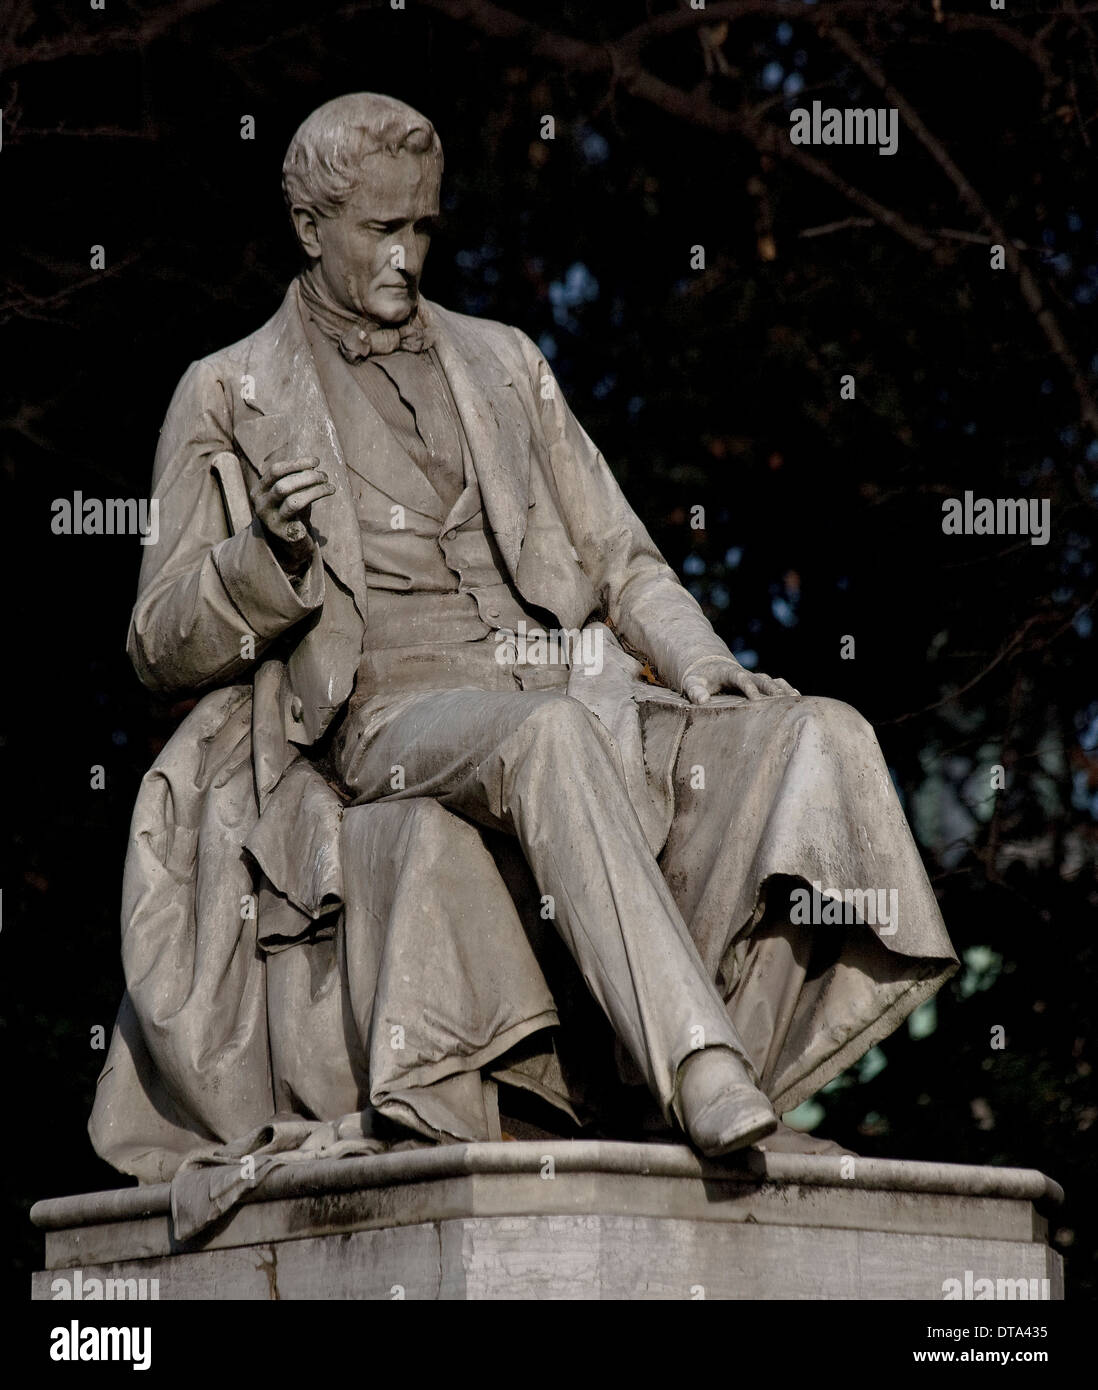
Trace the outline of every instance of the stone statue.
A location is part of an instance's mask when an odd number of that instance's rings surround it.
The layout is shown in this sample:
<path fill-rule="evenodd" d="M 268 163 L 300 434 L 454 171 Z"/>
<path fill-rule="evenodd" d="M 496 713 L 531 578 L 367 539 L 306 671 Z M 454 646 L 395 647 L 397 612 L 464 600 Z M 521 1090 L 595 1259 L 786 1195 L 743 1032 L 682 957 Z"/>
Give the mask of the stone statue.
<path fill-rule="evenodd" d="M 446 310 L 419 294 L 443 172 L 440 140 L 426 118 L 390 97 L 357 93 L 323 105 L 297 131 L 284 162 L 284 191 L 306 265 L 265 327 L 189 367 L 170 406 L 153 469 L 161 537 L 146 549 L 127 650 L 151 690 L 200 697 L 143 781 L 132 827 L 122 914 L 126 992 L 89 1128 L 99 1154 L 144 1182 L 249 1152 L 322 1155 L 409 1142 L 491 1140 L 514 1132 L 684 1138 L 706 1156 L 797 1141 L 777 1120 L 886 1037 L 958 964 L 871 728 L 853 709 L 742 668 L 661 556 L 565 401 L 542 352 L 520 329 Z"/>

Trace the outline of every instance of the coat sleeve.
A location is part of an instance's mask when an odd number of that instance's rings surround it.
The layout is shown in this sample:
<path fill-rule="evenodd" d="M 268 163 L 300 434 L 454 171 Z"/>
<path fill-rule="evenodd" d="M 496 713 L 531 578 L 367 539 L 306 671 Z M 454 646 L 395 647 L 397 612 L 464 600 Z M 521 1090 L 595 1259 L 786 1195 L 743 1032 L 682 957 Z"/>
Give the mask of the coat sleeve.
<path fill-rule="evenodd" d="M 684 679 L 701 660 L 716 658 L 740 665 L 658 550 L 624 496 L 600 452 L 572 414 L 551 371 L 537 347 L 524 333 L 516 329 L 547 451 L 553 484 L 561 513 L 582 566 L 599 595 L 605 615 L 631 646 L 645 653 L 666 685 L 681 692 Z"/>
<path fill-rule="evenodd" d="M 193 363 L 178 386 L 162 429 L 154 467 L 152 493 L 159 506 L 159 539 L 144 550 L 137 601 L 131 621 L 126 649 L 143 684 L 164 693 L 190 691 L 251 675 L 263 650 L 277 637 L 321 608 L 324 594 L 323 568 L 317 551 L 309 569 L 296 585 L 287 578 L 263 537 L 258 521 L 231 535 L 219 484 L 210 466 L 216 454 L 232 450 L 232 427 L 228 393 L 214 366 L 208 361 Z"/>

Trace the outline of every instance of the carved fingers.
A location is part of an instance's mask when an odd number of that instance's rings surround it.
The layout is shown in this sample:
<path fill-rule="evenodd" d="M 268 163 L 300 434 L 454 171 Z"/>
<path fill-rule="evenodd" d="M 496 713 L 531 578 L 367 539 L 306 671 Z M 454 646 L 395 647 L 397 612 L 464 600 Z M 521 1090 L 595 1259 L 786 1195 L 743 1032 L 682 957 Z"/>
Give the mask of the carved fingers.
<path fill-rule="evenodd" d="M 312 504 L 323 497 L 332 495 L 336 491 L 325 473 L 320 469 L 316 458 L 298 458 L 275 463 L 259 478 L 252 491 L 253 506 L 281 563 L 289 570 L 299 570 L 308 560 L 313 545 L 308 530 L 309 510 Z"/>
<path fill-rule="evenodd" d="M 714 695 L 724 692 L 741 694 L 752 700 L 775 696 L 798 696 L 800 692 L 783 679 L 771 677 L 763 673 L 749 671 L 745 668 L 716 657 L 712 662 L 707 662 L 695 669 L 685 682 L 683 693 L 693 704 L 705 704 Z"/>

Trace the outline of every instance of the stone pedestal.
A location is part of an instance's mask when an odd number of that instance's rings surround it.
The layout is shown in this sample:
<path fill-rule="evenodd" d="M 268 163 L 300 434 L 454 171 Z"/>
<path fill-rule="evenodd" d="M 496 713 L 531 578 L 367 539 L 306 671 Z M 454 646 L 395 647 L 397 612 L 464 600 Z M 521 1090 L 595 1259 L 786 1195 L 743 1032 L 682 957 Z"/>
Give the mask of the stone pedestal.
<path fill-rule="evenodd" d="M 174 1236 L 168 1184 L 39 1201 L 31 1217 L 46 1233 L 46 1269 L 33 1276 L 33 1297 L 47 1300 L 69 1291 L 115 1298 L 217 1299 L 837 1299 L 1062 1298 L 1062 1261 L 1048 1246 L 1045 1212 L 1063 1197 L 1057 1185 L 1036 1170 L 762 1153 L 756 1150 L 711 1164 L 680 1146 L 594 1142 L 507 1143 L 450 1146 L 334 1161 L 294 1162 L 274 1171 L 198 1237 L 183 1243 Z"/>

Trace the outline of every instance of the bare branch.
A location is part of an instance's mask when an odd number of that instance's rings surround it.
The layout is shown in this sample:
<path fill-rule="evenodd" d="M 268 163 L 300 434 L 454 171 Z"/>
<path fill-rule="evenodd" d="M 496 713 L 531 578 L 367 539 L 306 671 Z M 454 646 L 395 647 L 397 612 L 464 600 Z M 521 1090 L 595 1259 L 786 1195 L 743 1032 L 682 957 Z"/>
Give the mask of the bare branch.
<path fill-rule="evenodd" d="M 1061 362 L 1079 399 L 1082 419 L 1098 435 L 1098 407 L 1089 382 L 1054 315 L 1045 303 L 1041 289 L 1033 273 L 1018 254 L 1014 242 L 939 139 L 931 132 L 912 104 L 888 79 L 884 72 L 847 32 L 836 26 L 828 26 L 822 31 L 883 93 L 887 101 L 899 111 L 906 124 L 953 184 L 962 202 L 983 227 L 989 230 L 996 244 L 1003 245 L 1008 266 L 1015 273 L 1023 300 L 1036 319 L 1052 350 Z"/>
<path fill-rule="evenodd" d="M 40 139 L 63 137 L 86 139 L 129 139 L 141 141 L 155 141 L 158 137 L 156 133 L 150 130 L 134 130 L 116 126 L 104 126 L 88 128 L 70 128 L 62 125 L 52 128 L 42 128 L 19 126 L 10 134 L 7 143 L 13 145 L 18 144 L 23 137 L 33 137 Z"/>
<path fill-rule="evenodd" d="M 927 232 L 836 174 L 829 166 L 780 136 L 776 128 L 746 113 L 735 113 L 709 100 L 699 91 L 687 92 L 655 76 L 641 65 L 636 53 L 640 45 L 626 40 L 604 45 L 594 45 L 546 30 L 486 0 L 421 0 L 426 5 L 454 19 L 471 23 L 488 36 L 522 41 L 529 51 L 568 65 L 569 69 L 593 73 L 610 69 L 615 85 L 681 120 L 720 134 L 738 134 L 767 155 L 790 161 L 825 184 L 921 251 L 934 251 L 937 242 Z M 801 15 L 804 8 L 784 0 L 740 0 L 739 10 L 751 5 L 757 13 L 775 13 L 794 9 Z M 721 4 L 702 11 L 677 11 L 657 18 L 674 28 L 684 27 L 683 23 L 670 24 L 681 15 L 715 15 L 738 8 Z"/>
<path fill-rule="evenodd" d="M 102 28 L 95 31 L 84 29 L 75 30 L 62 38 L 47 38 L 22 49 L 9 35 L 0 47 L 0 62 L 6 71 L 13 71 L 74 56 L 86 56 L 106 50 L 116 51 L 128 47 L 142 47 L 185 20 L 220 4 L 222 0 L 177 0 L 174 4 L 162 7 L 133 27 Z"/>
<path fill-rule="evenodd" d="M 911 711 L 889 719 L 874 721 L 879 725 L 896 725 L 937 710 L 953 702 L 982 682 L 1002 662 L 1017 652 L 1023 641 L 1034 627 L 1050 623 L 1056 616 L 1046 611 L 1041 611 L 1028 617 L 989 662 L 961 686 L 929 705 L 915 711 Z M 1098 599 L 1098 590 L 1072 613 L 1069 618 L 1062 622 L 1047 636 L 1035 642 L 1029 650 L 1041 650 L 1049 646 L 1072 627 L 1079 616 L 1090 609 Z"/>
<path fill-rule="evenodd" d="M 797 234 L 800 239 L 809 239 L 846 230 L 871 228 L 877 224 L 875 218 L 849 217 L 813 227 L 804 228 Z M 994 244 L 994 238 L 987 234 L 974 233 L 963 230 L 943 227 L 931 230 L 929 234 L 935 238 L 947 241 L 953 240 L 975 245 L 988 246 Z M 1017 250 L 1046 254 L 1046 248 L 1032 246 L 1015 238 L 1013 244 Z"/>
<path fill-rule="evenodd" d="M 875 220 L 871 218 L 850 217 L 815 227 L 802 229 L 797 236 L 802 239 L 808 239 L 831 234 L 840 231 L 851 229 L 863 229 L 870 228 L 876 225 Z"/>
<path fill-rule="evenodd" d="M 637 56 L 649 42 L 701 26 L 762 16 L 823 28 L 840 16 L 850 19 L 896 18 L 911 21 L 930 20 L 902 0 L 829 0 L 807 8 L 802 0 L 719 0 L 699 10 L 684 8 L 654 16 L 630 31 L 614 44 L 620 53 Z M 1051 64 L 1043 43 L 1057 22 L 1098 10 L 1098 5 L 1089 5 L 1053 14 L 1039 31 L 1033 37 L 991 16 L 936 14 L 934 28 L 947 33 L 972 31 L 1008 44 L 1038 67 L 1047 78 L 1051 76 Z"/>
<path fill-rule="evenodd" d="M 955 187 L 964 204 L 1004 250 L 1023 300 L 1071 380 L 1085 423 L 1098 435 L 1098 408 L 1085 375 L 1033 273 L 1020 257 L 1018 244 L 1006 232 L 943 145 L 928 128 L 914 108 L 846 31 L 833 24 L 835 14 L 897 12 L 908 7 L 861 0 L 836 0 L 811 16 L 790 0 L 729 0 L 698 10 L 681 9 L 656 16 L 612 44 L 595 45 L 549 31 L 486 0 L 421 0 L 425 5 L 456 20 L 468 22 L 490 36 L 522 42 L 529 52 L 567 65 L 570 70 L 594 73 L 610 68 L 615 84 L 679 119 L 721 134 L 740 134 L 764 153 L 790 161 L 923 252 L 934 252 L 939 239 L 839 176 L 827 165 L 780 136 L 776 128 L 745 112 L 735 113 L 712 102 L 699 91 L 687 92 L 664 81 L 640 65 L 639 51 L 652 37 L 663 36 L 709 21 L 742 18 L 748 14 L 791 15 L 810 20 L 882 90 Z M 974 26 L 1002 28 L 995 20 L 969 17 Z M 1072 10 L 1070 18 L 1098 8 L 1093 5 Z M 1042 39 L 1056 15 L 1039 35 Z"/>
<path fill-rule="evenodd" d="M 14 318 L 53 319 L 52 311 L 66 302 L 72 294 L 113 277 L 139 259 L 138 252 L 130 252 L 102 270 L 77 280 L 46 296 L 35 295 L 26 290 L 17 290 L 16 295 L 0 302 L 0 324 Z"/>
<path fill-rule="evenodd" d="M 572 71 L 593 72 L 605 70 L 612 66 L 608 52 L 600 47 L 547 29 L 486 0 L 420 0 L 425 7 L 439 12 L 456 21 L 468 23 L 486 36 L 521 44 L 531 55 L 551 59 Z"/>

